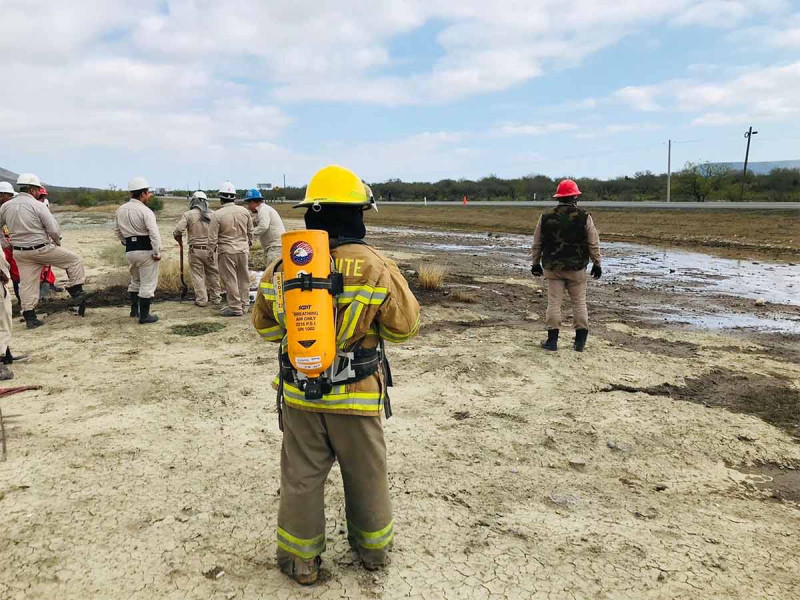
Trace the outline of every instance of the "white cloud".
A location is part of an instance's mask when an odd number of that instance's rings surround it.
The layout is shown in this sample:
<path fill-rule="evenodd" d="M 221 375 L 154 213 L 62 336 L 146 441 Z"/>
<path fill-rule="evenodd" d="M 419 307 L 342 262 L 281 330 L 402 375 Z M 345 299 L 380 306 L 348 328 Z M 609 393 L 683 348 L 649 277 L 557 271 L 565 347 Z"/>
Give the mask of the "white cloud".
<path fill-rule="evenodd" d="M 786 0 L 708 0 L 693 4 L 675 18 L 673 22 L 679 25 L 696 25 L 710 27 L 734 27 L 746 18 L 760 13 L 773 14 L 783 12 L 790 6 Z"/>
<path fill-rule="evenodd" d="M 674 80 L 655 85 L 623 88 L 612 96 L 616 99 L 626 103 L 636 110 L 647 112 L 657 107 L 668 108 L 679 112 L 700 113 L 692 122 L 696 125 L 720 125 L 743 120 L 786 120 L 800 116 L 800 62 L 762 68 L 751 68 L 732 78 L 714 82 L 694 80 Z"/>
<path fill-rule="evenodd" d="M 502 137 L 521 136 L 539 136 L 576 130 L 580 127 L 573 123 L 563 123 L 555 122 L 553 123 L 530 124 L 510 123 L 503 123 L 492 129 L 489 134 Z"/>

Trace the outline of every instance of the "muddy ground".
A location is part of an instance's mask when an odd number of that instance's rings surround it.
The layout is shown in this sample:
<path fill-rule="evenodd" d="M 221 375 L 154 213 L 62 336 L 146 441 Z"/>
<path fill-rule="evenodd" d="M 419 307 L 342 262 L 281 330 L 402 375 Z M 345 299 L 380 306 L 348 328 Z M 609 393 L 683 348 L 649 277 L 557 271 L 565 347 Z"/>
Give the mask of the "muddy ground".
<path fill-rule="evenodd" d="M 13 348 L 33 352 L 34 361 L 14 365 L 14 385 L 42 385 L 42 389 L 0 399 L 7 435 L 7 460 L 0 463 L 0 598 L 568 598 L 797 598 L 800 594 L 800 416 L 800 340 L 795 333 L 757 329 L 710 330 L 652 317 L 657 309 L 769 315 L 787 323 L 800 318 L 800 307 L 789 302 L 754 308 L 752 298 L 693 291 L 682 286 L 644 286 L 612 276 L 591 284 L 589 294 L 592 328 L 586 353 L 569 349 L 569 334 L 557 354 L 540 350 L 546 301 L 541 282 L 526 273 L 523 259 L 498 253 L 420 247 L 425 234 L 389 230 L 371 240 L 399 262 L 424 307 L 420 337 L 390 349 L 396 386 L 392 397 L 395 416 L 385 423 L 397 534 L 391 568 L 373 575 L 360 569 L 346 543 L 340 473 L 335 465 L 327 488 L 328 541 L 321 584 L 307 590 L 288 581 L 275 569 L 274 542 L 278 500 L 280 438 L 269 380 L 275 371 L 274 347 L 260 342 L 246 318 L 223 319 L 213 310 L 175 301 L 156 302 L 157 324 L 142 328 L 127 317 L 122 290 L 105 292 L 83 320 L 51 302 L 46 326 L 30 332 L 15 321 Z M 117 278 L 119 269 L 102 257 L 111 235 L 101 216 L 67 217 L 65 245 L 84 254 L 95 289 Z M 446 286 L 433 292 L 417 289 L 418 266 L 431 261 L 448 267 Z M 177 214 L 172 210 L 162 218 L 165 233 Z"/>

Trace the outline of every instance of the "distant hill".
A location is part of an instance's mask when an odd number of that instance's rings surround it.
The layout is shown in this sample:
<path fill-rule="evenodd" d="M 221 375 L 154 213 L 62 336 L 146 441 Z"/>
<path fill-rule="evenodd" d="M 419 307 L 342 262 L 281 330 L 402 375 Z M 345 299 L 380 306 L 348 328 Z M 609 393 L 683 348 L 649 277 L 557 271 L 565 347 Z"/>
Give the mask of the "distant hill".
<path fill-rule="evenodd" d="M 800 160 L 787 160 L 784 161 L 748 162 L 748 171 L 758 175 L 763 175 L 768 174 L 775 169 L 800 169 Z M 723 163 L 713 163 L 711 164 L 723 165 L 740 172 L 743 168 L 743 162 L 725 162 Z"/>
<path fill-rule="evenodd" d="M 15 173 L 2 168 L 0 168 L 0 181 L 6 181 L 16 185 L 17 177 L 18 179 L 18 174 Z"/>

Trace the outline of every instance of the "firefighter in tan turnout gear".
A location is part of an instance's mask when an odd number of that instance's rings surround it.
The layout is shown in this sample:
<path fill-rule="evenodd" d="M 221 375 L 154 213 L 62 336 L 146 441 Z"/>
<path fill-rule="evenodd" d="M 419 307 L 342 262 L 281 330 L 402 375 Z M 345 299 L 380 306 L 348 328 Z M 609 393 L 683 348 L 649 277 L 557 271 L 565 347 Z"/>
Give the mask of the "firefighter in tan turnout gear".
<path fill-rule="evenodd" d="M 208 249 L 211 254 L 216 256 L 219 273 L 226 291 L 228 305 L 222 309 L 220 315 L 228 317 L 241 316 L 247 313 L 250 304 L 249 293 L 250 285 L 248 264 L 249 248 L 252 244 L 253 234 L 253 225 L 249 210 L 235 204 L 236 190 L 232 183 L 224 182 L 219 191 L 222 207 L 211 215 L 208 232 Z"/>
<path fill-rule="evenodd" d="M 545 350 L 556 351 L 561 321 L 561 307 L 564 291 L 568 292 L 572 304 L 575 333 L 574 350 L 584 351 L 588 333 L 588 313 L 586 303 L 587 275 L 586 268 L 590 260 L 593 264 L 590 274 L 597 280 L 602 274 L 599 237 L 591 215 L 577 206 L 578 197 L 581 193 L 576 183 L 571 180 L 564 180 L 559 183 L 554 197 L 560 199 L 556 208 L 541 215 L 535 229 L 532 253 L 532 266 L 531 271 L 534 276 L 544 276 L 547 282 L 548 302 L 546 316 L 547 340 L 541 344 Z"/>
<path fill-rule="evenodd" d="M 290 282 L 280 283 L 288 259 L 302 266 L 314 252 L 312 247 L 300 241 L 282 252 L 284 263 L 273 264 L 264 274 L 252 316 L 253 324 L 264 340 L 281 343 L 281 370 L 276 381 L 283 432 L 280 498 L 277 535 L 277 557 L 280 570 L 304 585 L 317 581 L 321 555 L 325 548 L 324 484 L 334 460 L 338 460 L 343 478 L 349 543 L 368 570 L 384 566 L 395 533 L 389 496 L 386 455 L 381 413 L 390 414 L 387 391 L 392 379 L 383 350 L 383 341 L 402 342 L 415 336 L 419 328 L 419 305 L 395 264 L 364 242 L 363 211 L 375 202 L 358 176 L 343 167 L 329 166 L 314 174 L 307 188 L 305 198 L 298 206 L 306 207 L 305 222 L 307 229 L 328 232 L 331 257 L 344 282 L 342 288 L 328 302 L 335 302 L 335 340 L 329 340 L 336 352 L 330 379 L 318 395 L 310 393 L 310 380 L 304 380 L 287 355 L 287 320 L 292 318 L 280 289 L 290 289 Z"/>
<path fill-rule="evenodd" d="M 131 304 L 130 317 L 137 317 L 140 324 L 155 323 L 159 317 L 150 314 L 151 303 L 157 287 L 159 266 L 162 243 L 154 212 L 147 206 L 153 196 L 148 183 L 143 177 L 136 177 L 129 181 L 128 187 L 131 197 L 129 201 L 118 208 L 116 212 L 114 232 L 126 249 L 126 257 L 129 264 L 130 282 L 128 289 Z"/>
<path fill-rule="evenodd" d="M 40 298 L 40 278 L 43 266 L 51 265 L 66 270 L 69 280 L 67 290 L 78 308 L 78 314 L 83 315 L 85 310 L 86 295 L 83 289 L 85 274 L 82 260 L 74 253 L 61 247 L 61 236 L 59 226 L 49 209 L 38 199 L 41 194 L 41 183 L 36 175 L 28 173 L 20 174 L 17 182 L 21 193 L 0 207 L 0 229 L 7 225 L 9 232 L 10 242 L 20 274 L 20 292 L 22 313 L 28 328 L 34 328 L 43 324 L 37 317 L 35 310 Z"/>
<path fill-rule="evenodd" d="M 208 231 L 212 213 L 209 209 L 207 195 L 201 191 L 195 191 L 191 198 L 189 210 L 183 214 L 177 223 L 173 231 L 173 237 L 182 244 L 183 232 L 187 231 L 188 243 L 188 260 L 195 296 L 195 305 L 202 307 L 206 306 L 209 300 L 215 305 L 221 304 L 219 273 L 217 266 L 216 256 L 210 251 L 208 243 Z"/>

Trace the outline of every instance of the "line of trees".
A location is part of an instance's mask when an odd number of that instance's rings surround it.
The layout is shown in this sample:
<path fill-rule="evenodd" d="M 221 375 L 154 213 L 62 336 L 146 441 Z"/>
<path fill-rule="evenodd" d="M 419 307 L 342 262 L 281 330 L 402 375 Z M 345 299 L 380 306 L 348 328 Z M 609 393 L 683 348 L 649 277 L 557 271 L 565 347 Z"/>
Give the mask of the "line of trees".
<path fill-rule="evenodd" d="M 431 201 L 461 201 L 465 195 L 471 200 L 493 201 L 544 200 L 552 196 L 559 181 L 567 177 L 553 178 L 542 175 L 533 175 L 512 179 L 501 179 L 494 174 L 475 181 L 464 179 L 447 179 L 436 182 L 405 182 L 398 179 L 391 179 L 382 183 L 370 183 L 373 193 L 382 201 L 421 201 L 425 198 Z M 682 170 L 672 174 L 671 197 L 672 201 L 739 201 L 741 197 L 742 173 L 724 165 L 709 163 L 687 163 Z M 666 199 L 667 175 L 645 171 L 608 180 L 574 177 L 583 193 L 582 200 L 661 201 Z M 768 174 L 755 174 L 748 170 L 744 188 L 744 201 L 800 201 L 800 169 L 775 169 Z M 305 187 L 289 187 L 262 193 L 269 199 L 299 200 L 304 197 Z"/>
<path fill-rule="evenodd" d="M 501 179 L 493 174 L 478 180 L 447 179 L 436 182 L 406 182 L 396 179 L 370 184 L 375 195 L 381 202 L 402 201 L 460 201 L 465 195 L 471 200 L 493 201 L 542 200 L 551 198 L 561 178 L 552 178 L 542 175 L 533 175 L 512 179 Z M 742 173 L 724 165 L 711 163 L 687 163 L 682 170 L 672 175 L 671 200 L 676 201 L 740 201 L 742 187 Z M 667 175 L 645 171 L 608 180 L 574 177 L 583 193 L 582 200 L 661 201 L 666 199 Z M 744 201 L 800 201 L 800 169 L 775 169 L 768 174 L 755 174 L 749 171 L 744 182 Z M 53 188 L 50 192 L 51 201 L 61 204 L 73 204 L 86 207 L 102 204 L 119 204 L 127 200 L 128 193 L 114 189 L 104 190 L 80 188 Z M 268 201 L 298 201 L 304 197 L 306 187 L 285 187 L 261 192 Z M 170 195 L 189 196 L 194 190 L 172 190 Z M 155 211 L 163 206 L 159 198 L 153 198 L 151 205 Z M 216 196 L 216 190 L 206 190 L 210 198 Z M 238 190 L 239 197 L 243 199 L 246 189 Z"/>

